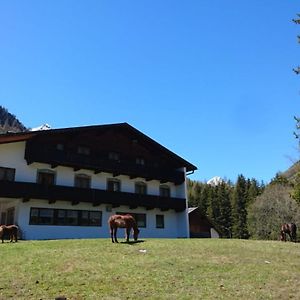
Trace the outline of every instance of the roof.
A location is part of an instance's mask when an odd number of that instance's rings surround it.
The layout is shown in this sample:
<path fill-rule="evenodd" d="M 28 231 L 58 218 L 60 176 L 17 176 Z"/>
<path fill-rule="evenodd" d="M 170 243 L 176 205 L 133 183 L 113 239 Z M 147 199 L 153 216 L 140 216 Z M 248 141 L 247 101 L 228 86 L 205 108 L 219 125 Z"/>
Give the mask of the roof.
<path fill-rule="evenodd" d="M 190 213 L 199 208 L 197 207 L 189 207 L 188 209 L 188 213 Z"/>
<path fill-rule="evenodd" d="M 5 134 L 0 134 L 0 144 L 15 142 L 26 141 L 31 139 L 37 136 L 48 136 L 59 133 L 81 132 L 95 130 L 102 130 L 119 129 L 127 131 L 130 134 L 140 138 L 145 141 L 149 143 L 158 150 L 178 161 L 181 165 L 185 167 L 188 172 L 197 170 L 197 167 L 163 146 L 143 133 L 132 126 L 125 122 L 126 123 L 120 123 L 100 125 L 92 125 L 88 126 L 74 127 L 54 129 L 21 132 L 17 133 L 13 133 L 9 132 Z"/>

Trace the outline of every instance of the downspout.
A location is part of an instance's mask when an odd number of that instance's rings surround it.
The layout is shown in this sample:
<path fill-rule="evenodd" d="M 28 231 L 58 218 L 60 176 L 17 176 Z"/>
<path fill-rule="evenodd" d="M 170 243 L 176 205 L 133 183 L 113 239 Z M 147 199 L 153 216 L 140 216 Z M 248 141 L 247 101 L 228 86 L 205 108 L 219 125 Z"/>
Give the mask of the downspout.
<path fill-rule="evenodd" d="M 186 234 L 187 238 L 190 238 L 190 227 L 189 223 L 188 208 L 188 200 L 187 183 L 187 176 L 188 174 L 186 172 L 186 168 L 184 168 L 185 179 L 184 182 L 185 187 L 184 188 L 185 192 L 186 206 L 186 212 L 185 210 L 187 228 L 186 229 Z"/>

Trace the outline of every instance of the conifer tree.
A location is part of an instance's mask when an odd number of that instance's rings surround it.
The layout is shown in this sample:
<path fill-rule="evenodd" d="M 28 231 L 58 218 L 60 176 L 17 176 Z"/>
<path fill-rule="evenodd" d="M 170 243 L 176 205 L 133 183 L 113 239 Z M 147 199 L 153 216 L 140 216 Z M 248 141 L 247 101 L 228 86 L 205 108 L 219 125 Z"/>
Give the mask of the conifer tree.
<path fill-rule="evenodd" d="M 222 182 L 218 187 L 218 199 L 220 210 L 220 214 L 218 220 L 218 227 L 221 229 L 223 238 L 224 237 L 228 237 L 228 238 L 232 236 L 232 216 L 230 196 L 230 187 L 224 182 Z"/>
<path fill-rule="evenodd" d="M 208 202 L 207 214 L 211 220 L 217 223 L 219 215 L 219 206 L 216 195 L 216 191 L 215 187 L 207 184 L 206 186 L 207 188 L 207 204 Z"/>
<path fill-rule="evenodd" d="M 247 207 L 248 207 L 254 202 L 257 197 L 257 196 L 261 194 L 263 190 L 263 187 L 260 187 L 257 180 L 253 178 L 250 181 L 248 178 L 248 180 L 250 183 L 247 190 L 247 198 L 246 203 L 247 201 Z"/>
<path fill-rule="evenodd" d="M 209 204 L 211 201 L 211 196 L 212 194 L 210 190 L 210 186 L 206 184 L 202 184 L 201 187 L 201 191 L 199 200 L 198 205 L 199 208 L 203 215 L 207 215 L 208 214 L 208 210 Z"/>
<path fill-rule="evenodd" d="M 188 203 L 189 207 L 192 207 L 197 206 L 195 196 L 194 190 L 194 186 L 195 182 L 189 179 L 187 181 L 187 189 L 188 199 Z"/>
<path fill-rule="evenodd" d="M 249 238 L 249 235 L 247 227 L 247 208 L 246 206 L 247 202 L 247 192 L 246 185 L 247 185 L 245 177 L 243 175 L 239 175 L 233 192 L 232 207 L 233 226 L 232 229 L 233 237 L 238 238 L 244 239 Z"/>

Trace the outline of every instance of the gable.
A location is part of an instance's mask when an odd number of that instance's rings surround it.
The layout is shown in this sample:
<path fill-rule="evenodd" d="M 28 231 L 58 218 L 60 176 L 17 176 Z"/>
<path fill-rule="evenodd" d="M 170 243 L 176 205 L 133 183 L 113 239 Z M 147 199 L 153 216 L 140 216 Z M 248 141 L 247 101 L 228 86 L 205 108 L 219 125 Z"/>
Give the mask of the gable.
<path fill-rule="evenodd" d="M 197 169 L 196 167 L 126 123 L 119 124 L 79 127 L 49 130 L 32 132 L 15 135 L 11 134 L 0 136 L 0 143 L 10 142 L 10 139 L 26 140 L 25 158 L 28 164 L 36 162 L 51 164 L 52 169 L 59 165 L 71 167 L 77 170 L 82 169 L 88 169 L 92 170 L 96 173 L 105 172 L 112 173 L 114 177 L 121 174 L 130 176 L 132 178 L 140 177 L 150 180 L 156 179 L 162 182 L 173 182 L 178 185 L 184 181 L 184 175 L 183 168 L 185 167 L 187 171 L 193 171 Z"/>

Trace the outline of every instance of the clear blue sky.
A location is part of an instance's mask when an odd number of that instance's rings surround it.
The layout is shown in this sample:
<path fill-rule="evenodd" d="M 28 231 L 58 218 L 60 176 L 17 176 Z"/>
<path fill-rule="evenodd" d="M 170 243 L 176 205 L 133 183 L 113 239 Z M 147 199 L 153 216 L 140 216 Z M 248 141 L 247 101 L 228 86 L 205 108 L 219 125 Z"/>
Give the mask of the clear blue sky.
<path fill-rule="evenodd" d="M 270 0 L 211 0 L 179 1 L 175 0 L 121 1 L 64 0 L 28 1 L 2 1 L 0 5 L 0 103 L 28 127 L 35 127 L 47 122 L 54 128 L 127 122 L 171 150 L 197 166 L 198 170 L 189 178 L 202 181 L 217 175 L 235 181 L 238 174 L 267 182 L 279 171 L 283 171 L 298 159 L 297 143 L 293 136 L 295 124 L 293 116 L 299 114 L 300 92 L 300 76 L 295 75 L 291 69 L 300 65 L 300 46 L 297 42 L 300 28 L 290 20 L 300 13 L 300 1 Z"/>

